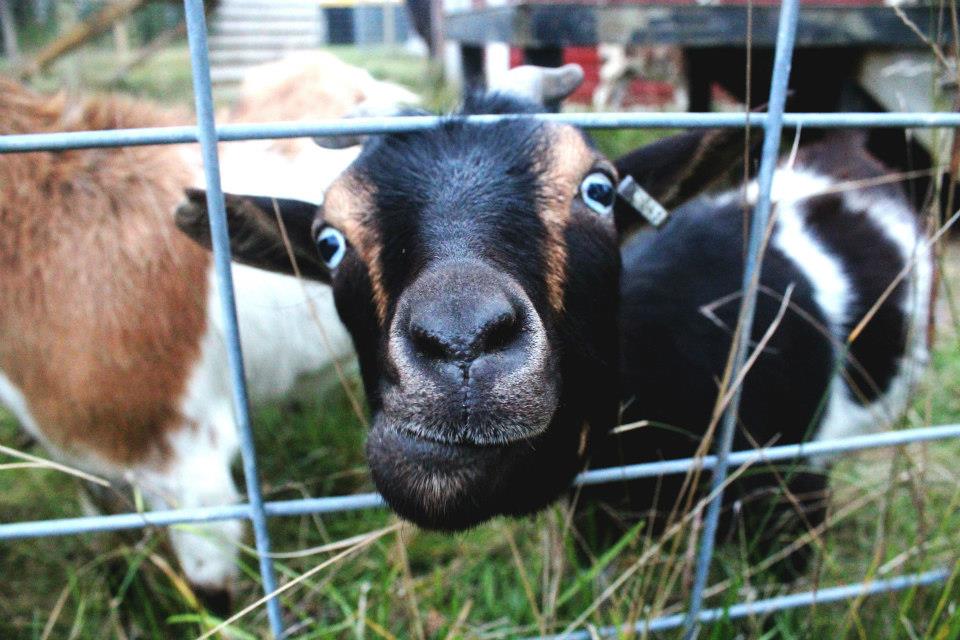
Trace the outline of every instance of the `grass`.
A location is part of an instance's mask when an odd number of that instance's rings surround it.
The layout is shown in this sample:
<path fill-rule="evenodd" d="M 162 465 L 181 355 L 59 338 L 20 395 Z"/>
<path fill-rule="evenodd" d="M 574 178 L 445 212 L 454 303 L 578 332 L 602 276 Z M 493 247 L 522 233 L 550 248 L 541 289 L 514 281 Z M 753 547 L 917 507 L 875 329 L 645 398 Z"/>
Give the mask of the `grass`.
<path fill-rule="evenodd" d="M 535 517 L 497 520 L 460 535 L 441 535 L 406 526 L 329 565 L 283 595 L 284 608 L 298 638 L 507 638 L 559 630 L 583 616 L 581 627 L 618 624 L 682 610 L 689 592 L 691 536 L 698 528 L 688 525 L 664 545 L 638 525 L 603 556 L 589 560 L 578 554 L 574 533 L 565 527 L 567 508 L 558 505 Z M 148 531 L 3 542 L 0 552 L 0 638 L 195 638 L 216 621 L 195 602 L 173 562 L 162 531 Z M 809 572 L 788 588 L 798 590 L 955 564 L 960 541 L 960 442 L 942 442 L 842 457 L 831 471 L 831 523 Z M 370 491 L 363 453 L 364 432 L 342 391 L 310 380 L 297 398 L 256 409 L 254 419 L 261 472 L 268 500 Z M 960 638 L 960 619 L 956 617 L 957 586 L 950 584 L 709 626 L 702 635 L 707 638 Z M 59 472 L 20 469 L 0 472 L 0 519 L 20 521 L 80 515 L 75 481 Z M 905 421 L 905 426 L 960 422 L 960 340 L 949 316 L 925 383 Z M 384 510 L 272 519 L 270 525 L 275 553 L 310 549 L 393 525 L 396 519 Z M 710 583 L 727 587 L 711 591 L 706 606 L 722 606 L 784 591 L 784 586 L 752 566 L 741 539 L 720 546 Z M 126 91 L 189 104 L 189 73 L 183 48 L 175 48 L 123 82 Z M 422 92 L 430 82 L 427 67 L 388 51 L 337 50 L 346 58 Z M 242 580 L 235 598 L 238 607 L 255 601 L 261 594 L 254 556 L 245 550 L 241 557 Z M 597 144 L 612 155 L 626 151 L 658 134 L 643 132 L 600 132 Z M 329 552 L 277 560 L 282 582 L 293 580 L 336 554 Z M 268 634 L 264 611 L 259 607 L 230 627 L 229 638 L 260 638 Z M 0 413 L 0 443 L 22 448 L 22 438 L 11 416 Z M 110 72 L 95 65 L 82 68 L 92 85 Z M 436 104 L 450 103 L 442 90 L 432 92 Z M 960 273 L 951 273 L 948 283 L 960 283 Z M 45 82 L 58 83 L 57 70 Z M 34 444 L 25 450 L 44 456 Z"/>

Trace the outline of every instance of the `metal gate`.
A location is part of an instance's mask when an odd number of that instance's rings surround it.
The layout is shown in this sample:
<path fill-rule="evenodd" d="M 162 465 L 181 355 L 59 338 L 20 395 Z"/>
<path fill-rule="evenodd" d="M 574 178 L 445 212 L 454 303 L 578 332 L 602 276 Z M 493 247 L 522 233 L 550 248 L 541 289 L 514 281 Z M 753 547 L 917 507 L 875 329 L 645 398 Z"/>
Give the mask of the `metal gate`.
<path fill-rule="evenodd" d="M 252 521 L 271 633 L 277 638 L 285 636 L 266 522 L 268 517 L 329 513 L 383 507 L 383 499 L 376 493 L 271 502 L 263 502 L 253 442 L 230 268 L 230 254 L 216 142 L 220 141 L 416 131 L 438 126 L 439 116 L 368 118 L 312 123 L 268 124 L 215 126 L 203 0 L 185 0 L 197 119 L 196 126 L 0 136 L 0 153 L 6 153 L 200 142 L 203 155 L 216 275 L 225 322 L 235 415 L 239 431 L 248 502 L 224 506 L 0 524 L 0 540 L 241 519 Z M 577 476 L 577 484 L 595 484 L 702 469 L 712 470 L 711 487 L 698 554 L 693 585 L 687 612 L 638 622 L 637 631 L 659 631 L 684 626 L 686 638 L 696 638 L 701 624 L 893 591 L 945 581 L 952 574 L 949 568 L 774 597 L 717 609 L 703 609 L 704 588 L 713 556 L 715 531 L 729 468 L 819 454 L 830 454 L 960 437 L 960 425 L 946 425 L 811 443 L 730 452 L 740 393 L 735 391 L 721 424 L 714 455 L 588 471 Z M 744 292 L 731 379 L 736 379 L 747 358 L 757 287 L 752 285 L 760 263 L 763 233 L 770 219 L 772 181 L 783 127 L 960 127 L 960 113 L 783 113 L 799 11 L 799 0 L 782 0 L 768 113 L 544 114 L 533 117 L 572 124 L 588 129 L 619 128 L 668 128 L 763 127 L 765 135 L 758 180 L 759 195 L 752 219 L 743 284 Z M 470 122 L 488 123 L 507 116 L 468 116 Z M 574 631 L 563 638 L 591 638 L 587 631 Z M 602 635 L 611 635 L 623 630 L 611 627 L 599 630 Z"/>

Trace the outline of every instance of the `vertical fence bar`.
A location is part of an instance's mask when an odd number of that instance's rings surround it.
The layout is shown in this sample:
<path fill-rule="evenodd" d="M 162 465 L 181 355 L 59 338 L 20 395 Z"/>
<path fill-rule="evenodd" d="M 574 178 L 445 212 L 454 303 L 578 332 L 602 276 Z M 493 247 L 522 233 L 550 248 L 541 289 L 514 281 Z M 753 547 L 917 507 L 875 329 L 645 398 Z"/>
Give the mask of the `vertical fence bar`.
<path fill-rule="evenodd" d="M 270 543 L 258 473 L 249 412 L 249 407 L 236 311 L 224 198 L 221 186 L 203 0 L 184 0 L 193 78 L 193 87 L 197 114 L 198 136 L 202 151 L 217 286 L 220 293 L 222 314 L 224 318 L 234 409 L 239 434 L 245 479 L 264 592 L 268 595 L 274 592 L 277 586 L 273 564 L 269 554 Z M 266 601 L 269 624 L 273 635 L 279 639 L 284 635 L 279 602 L 275 597 Z"/>
<path fill-rule="evenodd" d="M 782 0 L 779 20 L 767 118 L 764 127 L 763 150 L 758 178 L 759 194 L 751 222 L 746 261 L 742 282 L 743 296 L 738 331 L 734 346 L 735 352 L 730 381 L 736 380 L 746 361 L 754 317 L 756 298 L 756 288 L 762 265 L 763 242 L 770 217 L 772 180 L 778 158 L 783 116 L 799 12 L 799 0 Z M 728 469 L 728 460 L 735 431 L 742 388 L 741 384 L 736 388 L 723 418 L 716 446 L 717 465 L 711 477 L 711 492 L 714 496 L 707 509 L 684 631 L 685 640 L 693 640 L 698 634 L 704 592 L 714 551 L 714 543 Z"/>

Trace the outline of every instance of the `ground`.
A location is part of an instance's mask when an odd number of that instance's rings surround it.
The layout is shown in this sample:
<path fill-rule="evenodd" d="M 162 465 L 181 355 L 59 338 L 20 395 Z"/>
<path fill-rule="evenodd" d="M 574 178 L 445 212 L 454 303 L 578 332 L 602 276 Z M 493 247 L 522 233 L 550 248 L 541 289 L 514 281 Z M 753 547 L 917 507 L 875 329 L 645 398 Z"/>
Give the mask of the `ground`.
<path fill-rule="evenodd" d="M 569 624 L 607 626 L 682 610 L 690 585 L 690 527 L 664 542 L 636 528 L 601 558 L 585 559 L 576 552 L 575 535 L 566 525 L 566 509 L 559 505 L 532 519 L 499 519 L 461 535 L 439 535 L 404 526 L 331 563 L 283 595 L 284 610 L 298 638 L 508 638 L 562 630 Z M 707 606 L 720 606 L 784 591 L 846 583 L 943 566 L 954 568 L 960 541 L 960 442 L 942 442 L 842 457 L 832 470 L 831 527 L 819 542 L 813 571 L 787 588 L 748 566 L 736 541 L 721 546 L 710 583 L 714 585 Z M 199 606 L 173 562 L 161 530 L 0 542 L 0 638 L 195 638 L 217 621 Z M 308 386 L 297 399 L 258 409 L 254 417 L 264 493 L 269 500 L 370 491 L 363 455 L 364 431 L 341 390 Z M 702 638 L 957 638 L 960 634 L 955 574 L 947 584 L 708 627 Z M 960 423 L 960 359 L 956 289 L 960 289 L 960 253 L 955 246 L 948 257 L 937 347 L 930 372 L 902 426 Z M 347 514 L 272 519 L 270 525 L 279 571 L 285 583 L 337 555 L 315 548 L 396 524 L 395 518 L 381 509 Z M 58 472 L 0 467 L 0 520 L 8 522 L 80 515 L 75 481 Z M 126 79 L 120 89 L 173 103 L 190 104 L 190 79 L 185 49 L 180 45 Z M 445 92 L 436 90 L 424 65 L 396 51 L 338 50 L 345 58 L 442 100 Z M 248 548 L 242 557 L 243 580 L 235 599 L 239 608 L 261 596 L 255 559 Z M 266 613 L 259 607 L 231 626 L 225 637 L 258 638 L 267 636 Z M 84 83 L 94 87 L 110 76 L 109 55 L 93 52 L 82 67 Z M 25 443 L 11 416 L 0 413 L 0 443 L 44 456 L 42 449 Z M 612 153 L 624 150 L 650 134 L 610 132 L 598 135 L 599 145 Z M 56 87 L 72 68 L 67 62 L 39 84 Z"/>

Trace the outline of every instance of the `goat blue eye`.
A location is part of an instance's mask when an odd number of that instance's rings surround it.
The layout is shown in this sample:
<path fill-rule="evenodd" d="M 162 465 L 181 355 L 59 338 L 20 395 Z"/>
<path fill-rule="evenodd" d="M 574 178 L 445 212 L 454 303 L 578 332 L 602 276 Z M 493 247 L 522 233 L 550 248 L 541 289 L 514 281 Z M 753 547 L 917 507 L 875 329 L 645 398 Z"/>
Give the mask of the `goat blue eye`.
<path fill-rule="evenodd" d="M 616 196 L 616 192 L 612 181 L 606 174 L 597 172 L 589 175 L 583 180 L 580 187 L 581 197 L 584 203 L 595 212 L 602 215 L 608 215 L 612 212 Z"/>
<path fill-rule="evenodd" d="M 341 232 L 331 227 L 324 227 L 317 236 L 316 242 L 317 248 L 321 258 L 329 270 L 333 270 L 340 264 L 346 252 L 347 244 L 346 240 Z"/>

